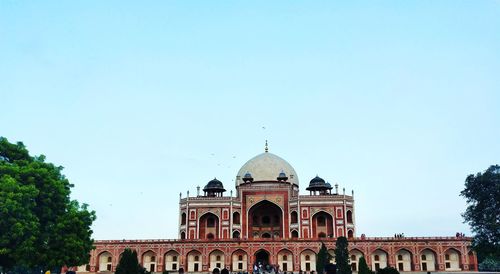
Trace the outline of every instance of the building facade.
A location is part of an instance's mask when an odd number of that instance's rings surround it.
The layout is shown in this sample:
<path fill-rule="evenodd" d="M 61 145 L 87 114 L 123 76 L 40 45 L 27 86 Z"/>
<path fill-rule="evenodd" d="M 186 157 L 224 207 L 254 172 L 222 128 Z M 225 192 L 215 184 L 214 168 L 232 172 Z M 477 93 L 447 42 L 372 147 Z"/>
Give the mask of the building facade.
<path fill-rule="evenodd" d="M 143 240 L 97 241 L 88 265 L 77 268 L 81 272 L 114 272 L 124 248 L 136 249 L 141 263 L 148 271 L 155 272 L 184 270 L 188 272 L 208 272 L 216 268 L 225 268 L 237 272 L 251 272 L 256 263 L 277 265 L 281 271 L 294 272 L 315 270 L 316 255 L 323 241 L 332 255 L 336 238 L 342 236 L 349 238 L 350 259 L 353 271 L 357 271 L 359 258 L 363 255 L 372 270 L 391 266 L 401 271 L 477 271 L 477 259 L 470 247 L 471 239 L 458 234 L 453 237 L 365 237 L 356 233 L 354 191 L 347 196 L 344 189 L 339 192 L 338 185 L 333 186 L 318 176 L 312 179 L 307 187 L 308 195 L 299 195 L 299 179 L 294 169 L 287 161 L 269 152 L 266 145 L 265 152 L 256 156 L 245 163 L 236 175 L 236 193 L 224 196 L 224 184 L 215 178 L 207 183 L 201 195 L 199 187 L 196 196 L 179 197 L 179 240 Z"/>

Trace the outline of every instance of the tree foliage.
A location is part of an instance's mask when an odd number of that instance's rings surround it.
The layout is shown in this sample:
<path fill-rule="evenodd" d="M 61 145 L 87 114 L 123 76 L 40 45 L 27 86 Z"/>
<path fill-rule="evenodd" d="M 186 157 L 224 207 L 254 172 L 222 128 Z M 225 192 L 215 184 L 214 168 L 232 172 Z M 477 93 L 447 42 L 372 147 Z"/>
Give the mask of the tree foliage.
<path fill-rule="evenodd" d="M 80 206 L 78 202 L 70 199 L 70 190 L 72 186 L 61 172 L 63 168 L 46 162 L 44 156 L 30 156 L 28 151 L 22 143 L 12 144 L 6 138 L 0 137 L 0 231 L 0 266 L 7 269 L 15 266 L 22 267 L 45 269 L 54 269 L 65 265 L 72 266 L 81 265 L 88 262 L 93 245 L 91 225 L 95 218 L 95 212 L 88 210 L 87 205 Z"/>
<path fill-rule="evenodd" d="M 490 256 L 490 257 L 485 258 L 479 265 L 479 271 L 483 271 L 500 272 L 500 261 L 498 258 L 494 258 Z"/>
<path fill-rule="evenodd" d="M 400 274 L 398 270 L 392 267 L 389 266 L 378 270 L 377 274 Z"/>
<path fill-rule="evenodd" d="M 359 260 L 359 265 L 358 274 L 371 274 L 375 273 L 368 267 L 366 260 L 364 256 L 362 256 Z"/>
<path fill-rule="evenodd" d="M 116 268 L 115 274 L 144 274 L 149 273 L 139 264 L 138 259 L 137 252 L 128 248 L 126 248 L 122 254 L 119 262 Z"/>
<path fill-rule="evenodd" d="M 335 256 L 337 268 L 337 273 L 340 274 L 351 274 L 352 272 L 349 262 L 348 241 L 346 237 L 338 237 L 336 243 Z"/>
<path fill-rule="evenodd" d="M 323 244 L 322 242 L 321 247 L 317 255 L 316 256 L 316 270 L 318 274 L 320 274 L 324 273 L 326 265 L 327 265 L 332 258 L 332 256 L 328 253 L 328 249 L 326 247 L 324 243 Z"/>
<path fill-rule="evenodd" d="M 468 206 L 463 216 L 465 220 L 471 227 L 471 229 L 474 234 L 473 243 L 473 247 L 477 252 L 480 260 L 487 257 L 499 259 L 500 257 L 500 169 L 500 165 L 492 165 L 483 173 L 478 173 L 475 175 L 470 175 L 466 178 L 465 185 L 465 189 L 461 192 L 461 196 L 465 197 L 467 202 Z"/>

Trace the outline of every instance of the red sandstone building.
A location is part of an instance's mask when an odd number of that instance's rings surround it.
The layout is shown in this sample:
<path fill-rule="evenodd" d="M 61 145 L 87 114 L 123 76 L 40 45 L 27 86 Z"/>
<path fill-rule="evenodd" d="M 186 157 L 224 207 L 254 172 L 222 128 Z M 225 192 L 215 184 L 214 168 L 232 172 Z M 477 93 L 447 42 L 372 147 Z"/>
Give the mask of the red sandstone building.
<path fill-rule="evenodd" d="M 299 195 L 299 180 L 296 172 L 288 162 L 266 150 L 266 151 L 245 163 L 236 176 L 236 195 L 223 196 L 225 190 L 222 183 L 216 179 L 210 181 L 203 189 L 203 196 L 198 189 L 197 197 L 180 198 L 179 231 L 179 240 L 149 240 L 97 241 L 88 265 L 77 268 L 83 272 L 114 272 L 124 248 L 136 249 L 140 263 L 150 272 L 177 271 L 181 268 L 188 272 L 208 272 L 216 268 L 226 268 L 235 272 L 252 272 L 253 263 L 260 262 L 276 265 L 283 271 L 315 271 L 316 254 L 322 241 L 333 255 L 336 237 L 344 236 L 349 239 L 350 259 L 353 271 L 357 271 L 359 258 L 363 255 L 373 270 L 390 266 L 402 271 L 477 271 L 477 260 L 470 248 L 471 239 L 466 237 L 375 237 L 357 236 L 356 231 L 354 193 L 346 195 L 344 189 L 339 193 L 337 184 L 333 187 L 318 176 L 312 179 L 306 189 L 310 195 Z"/>

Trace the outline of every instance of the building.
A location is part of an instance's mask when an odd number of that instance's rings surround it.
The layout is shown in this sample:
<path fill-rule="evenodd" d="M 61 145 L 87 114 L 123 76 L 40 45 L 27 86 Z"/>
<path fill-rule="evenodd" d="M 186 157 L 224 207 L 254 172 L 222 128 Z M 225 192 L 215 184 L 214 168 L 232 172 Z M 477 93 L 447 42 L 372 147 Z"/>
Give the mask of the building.
<path fill-rule="evenodd" d="M 102 272 L 115 271 L 120 255 L 125 248 L 135 249 L 138 253 L 140 263 L 150 272 L 177 271 L 181 268 L 188 272 L 208 272 L 216 268 L 225 268 L 237 272 L 251 272 L 255 263 L 278 265 L 282 271 L 315 271 L 316 255 L 323 241 L 333 255 L 336 237 L 344 236 L 349 239 L 350 259 L 353 271 L 357 271 L 359 258 L 363 255 L 373 270 L 390 266 L 402 271 L 477 271 L 477 258 L 470 248 L 471 239 L 460 234 L 450 237 L 369 237 L 356 234 L 354 192 L 347 196 L 344 189 L 339 193 L 338 184 L 333 187 L 318 176 L 312 179 L 307 187 L 308 195 L 299 195 L 299 178 L 293 167 L 285 160 L 269 152 L 266 144 L 265 152 L 256 156 L 245 163 L 236 175 L 236 194 L 224 195 L 225 189 L 222 182 L 214 178 L 194 197 L 179 198 L 179 239 L 171 240 L 109 240 L 96 242 L 89 264 L 78 268 L 82 272 Z"/>

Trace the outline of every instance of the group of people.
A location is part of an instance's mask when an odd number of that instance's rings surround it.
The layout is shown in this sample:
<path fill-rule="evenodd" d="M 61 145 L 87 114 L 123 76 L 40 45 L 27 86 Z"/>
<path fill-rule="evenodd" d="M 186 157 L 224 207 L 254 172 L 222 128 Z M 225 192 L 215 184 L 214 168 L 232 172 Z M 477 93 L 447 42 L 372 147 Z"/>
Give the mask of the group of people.
<path fill-rule="evenodd" d="M 457 232 L 456 235 L 457 238 L 461 238 L 465 237 L 465 234 L 460 232 Z"/>
<path fill-rule="evenodd" d="M 279 267 L 278 265 L 274 265 L 266 264 L 260 261 L 254 263 L 253 269 L 253 273 L 262 274 L 276 274 L 280 273 Z"/>
<path fill-rule="evenodd" d="M 400 233 L 398 234 L 394 234 L 394 238 L 404 238 L 404 236 L 405 238 L 404 233 Z"/>

